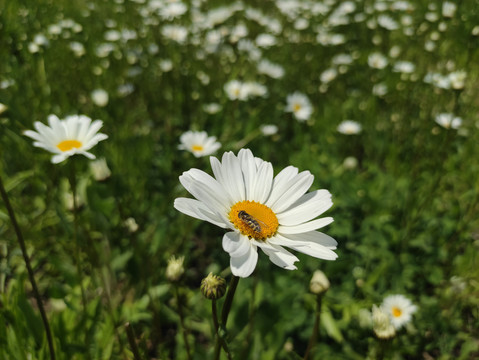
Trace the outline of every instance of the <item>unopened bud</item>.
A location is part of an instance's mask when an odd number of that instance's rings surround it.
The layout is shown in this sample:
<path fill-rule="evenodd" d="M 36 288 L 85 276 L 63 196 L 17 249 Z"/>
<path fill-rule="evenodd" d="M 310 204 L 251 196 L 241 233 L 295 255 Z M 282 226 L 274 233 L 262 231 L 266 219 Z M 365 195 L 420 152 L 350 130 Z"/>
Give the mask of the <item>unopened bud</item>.
<path fill-rule="evenodd" d="M 373 305 L 372 314 L 372 318 L 373 328 L 374 332 L 378 338 L 383 339 L 387 339 L 391 338 L 395 336 L 395 329 L 391 322 L 389 315 L 383 311 L 380 307 Z"/>
<path fill-rule="evenodd" d="M 310 282 L 310 291 L 314 294 L 321 294 L 325 292 L 329 289 L 330 285 L 330 283 L 326 276 L 322 271 L 318 270 L 317 269 L 314 273 L 312 278 Z"/>
<path fill-rule="evenodd" d="M 178 281 L 180 279 L 184 272 L 183 261 L 184 263 L 184 257 L 182 256 L 176 259 L 173 255 L 168 261 L 168 263 L 166 271 L 166 277 L 169 281 L 174 282 Z"/>
<path fill-rule="evenodd" d="M 207 277 L 202 280 L 200 289 L 203 295 L 207 298 L 211 300 L 215 300 L 221 298 L 225 294 L 226 288 L 226 281 L 222 278 L 211 273 L 209 273 Z"/>

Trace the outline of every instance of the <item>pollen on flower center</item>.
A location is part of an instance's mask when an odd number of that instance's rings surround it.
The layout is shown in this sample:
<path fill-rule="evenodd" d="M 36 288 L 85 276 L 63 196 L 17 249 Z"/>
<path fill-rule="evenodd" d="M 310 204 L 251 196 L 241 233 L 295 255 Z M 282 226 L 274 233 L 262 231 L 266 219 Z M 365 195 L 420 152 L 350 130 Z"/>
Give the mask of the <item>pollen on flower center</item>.
<path fill-rule="evenodd" d="M 242 234 L 254 239 L 262 241 L 275 234 L 279 225 L 278 220 L 274 212 L 270 208 L 263 204 L 253 201 L 242 201 L 233 205 L 230 210 L 229 215 L 230 220 L 233 224 Z"/>
<path fill-rule="evenodd" d="M 192 151 L 203 151 L 204 149 L 205 148 L 201 145 L 194 145 L 191 147 Z"/>
<path fill-rule="evenodd" d="M 392 315 L 395 317 L 400 317 L 402 313 L 401 309 L 400 309 L 397 307 L 392 307 Z"/>
<path fill-rule="evenodd" d="M 65 140 L 57 144 L 57 148 L 61 151 L 63 152 L 68 151 L 74 148 L 81 148 L 82 144 L 80 141 L 76 140 Z"/>
<path fill-rule="evenodd" d="M 293 107 L 293 111 L 296 112 L 297 112 L 301 109 L 301 105 L 299 104 L 294 104 Z"/>

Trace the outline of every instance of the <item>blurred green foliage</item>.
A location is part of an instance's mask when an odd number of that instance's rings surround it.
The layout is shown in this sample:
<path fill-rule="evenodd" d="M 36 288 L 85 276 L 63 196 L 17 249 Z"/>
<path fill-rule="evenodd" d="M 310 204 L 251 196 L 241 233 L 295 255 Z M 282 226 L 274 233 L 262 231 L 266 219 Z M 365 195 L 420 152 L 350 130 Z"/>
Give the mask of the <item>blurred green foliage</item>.
<path fill-rule="evenodd" d="M 404 294 L 420 308 L 409 325 L 390 341 L 386 359 L 471 359 L 479 357 L 479 313 L 478 130 L 478 39 L 473 30 L 479 23 L 479 1 L 461 1 L 453 18 L 442 15 L 443 1 L 411 2 L 414 10 L 392 10 L 394 1 L 317 2 L 329 10 L 314 13 L 312 4 L 300 0 L 296 17 L 286 16 L 272 1 L 235 3 L 242 5 L 215 28 L 224 38 L 214 51 L 205 51 L 209 29 L 195 27 L 195 10 L 204 15 L 225 3 L 190 1 L 187 14 L 169 20 L 146 10 L 154 1 L 0 1 L 0 102 L 9 108 L 0 114 L 1 174 L 27 242 L 36 277 L 49 316 L 59 359 L 133 359 L 124 324 L 129 322 L 136 333 L 138 346 L 145 359 L 186 359 L 177 302 L 183 305 L 194 359 L 211 358 L 214 338 L 209 302 L 199 294 L 200 280 L 211 271 L 229 278 L 228 257 L 221 247 L 222 230 L 177 212 L 173 207 L 174 198 L 185 195 L 177 176 L 194 166 L 210 173 L 209 161 L 178 150 L 179 136 L 188 129 L 204 130 L 220 139 L 223 152 L 248 146 L 256 156 L 273 163 L 276 172 L 290 164 L 315 175 L 314 189 L 327 188 L 333 195 L 334 207 L 327 213 L 336 220 L 325 231 L 339 241 L 337 261 L 327 262 L 299 254 L 299 270 L 290 273 L 271 264 L 262 253 L 254 275 L 240 281 L 228 325 L 231 349 L 238 359 L 302 359 L 312 331 L 315 297 L 307 292 L 311 275 L 318 267 L 327 274 L 332 286 L 323 299 L 319 343 L 311 354 L 314 359 L 374 359 L 383 356 L 371 328 L 360 326 L 359 313 L 393 293 Z M 48 348 L 22 257 L 3 204 L 0 208 L 0 359 L 49 359 Z M 52 165 L 48 152 L 35 148 L 22 132 L 53 113 L 61 117 L 78 113 L 103 120 L 109 139 L 97 145 L 92 152 L 106 160 L 113 174 L 105 181 L 94 180 L 87 159 L 76 156 L 59 165 Z M 262 56 L 284 67 L 283 79 L 272 79 L 256 71 L 256 60 L 227 36 L 235 25 L 246 25 L 249 40 L 270 29 L 245 15 L 252 7 L 280 24 L 276 45 L 261 49 Z M 269 96 L 241 102 L 228 100 L 222 86 L 231 79 L 257 81 L 267 87 Z M 284 111 L 286 95 L 298 90 L 308 95 L 315 109 L 310 120 L 301 124 Z M 77 270 L 69 177 L 74 170 L 79 184 L 79 236 L 81 277 Z M 456 69 L 468 72 L 463 89 L 444 88 L 423 81 L 429 72 L 446 75 Z M 166 261 L 172 254 L 185 256 L 185 274 L 179 286 L 179 297 L 165 278 Z M 190 32 L 184 45 L 162 36 L 163 26 L 180 23 Z M 452 113 L 464 119 L 460 130 L 441 128 L 433 119 L 440 113 Z M 412 76 L 393 71 L 391 49 L 398 46 L 401 59 L 415 64 Z M 340 121 L 353 118 L 364 128 L 359 135 L 342 135 L 336 129 Z M 345 42 L 326 46 L 316 41 L 320 29 L 344 35 Z M 375 51 L 387 56 L 390 63 L 384 70 L 368 67 L 368 56 Z M 98 87 L 107 91 L 110 99 L 105 107 L 96 106 L 89 94 Z M 333 10 L 353 4 L 355 9 L 346 15 L 346 22 L 332 24 Z M 389 30 L 376 24 L 381 13 L 398 22 L 399 29 Z M 320 74 L 331 66 L 341 70 L 329 84 L 321 83 Z M 331 63 L 334 55 L 350 54 L 353 62 L 342 67 Z M 263 124 L 276 124 L 279 133 L 266 138 L 258 129 Z M 203 105 L 213 102 L 220 104 L 221 112 L 206 114 Z M 31 45 L 40 33 L 48 41 L 33 52 Z M 107 30 L 120 32 L 120 41 L 107 41 Z M 81 27 L 60 26 L 60 33 L 53 26 L 69 19 Z M 294 29 L 296 19 L 308 19 L 307 29 Z M 70 49 L 73 41 L 85 47 L 81 56 Z M 354 156 L 358 166 L 347 168 L 343 159 Z M 387 86 L 386 94 L 373 94 L 374 85 Z M 99 47 L 107 43 L 112 50 L 99 57 Z M 161 67 L 164 60 L 172 61 L 171 71 Z M 134 219 L 139 229 L 128 227 L 129 217 Z"/>

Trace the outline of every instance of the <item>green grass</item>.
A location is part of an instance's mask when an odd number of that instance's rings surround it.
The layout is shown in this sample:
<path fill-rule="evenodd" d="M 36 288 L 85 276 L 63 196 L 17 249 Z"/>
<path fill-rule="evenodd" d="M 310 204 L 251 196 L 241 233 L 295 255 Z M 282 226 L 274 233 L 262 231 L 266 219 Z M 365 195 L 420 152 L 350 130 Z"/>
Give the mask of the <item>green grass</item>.
<path fill-rule="evenodd" d="M 205 130 L 223 144 L 217 155 L 245 147 L 274 166 L 275 174 L 290 164 L 315 175 L 313 189 L 326 188 L 332 193 L 334 205 L 326 214 L 336 220 L 323 231 L 338 240 L 338 259 L 332 263 L 299 254 L 298 270 L 290 272 L 273 265 L 261 251 L 254 275 L 240 281 L 228 324 L 230 347 L 237 359 L 302 359 L 313 327 L 315 296 L 307 292 L 313 271 L 321 268 L 332 284 L 323 301 L 319 343 L 310 356 L 314 359 L 380 359 L 380 345 L 371 328 L 360 327 L 358 314 L 390 294 L 403 294 L 419 307 L 411 322 L 390 341 L 385 359 L 472 359 L 479 356 L 478 184 L 478 101 L 479 51 L 473 29 L 479 22 L 478 1 L 461 2 L 453 18 L 441 16 L 441 1 L 414 4 L 415 11 L 384 11 L 396 21 L 410 15 L 413 36 L 404 35 L 403 29 L 368 28 L 367 22 L 380 14 L 371 0 L 357 1 L 347 23 L 329 28 L 330 33 L 344 34 L 346 41 L 336 46 L 316 43 L 317 28 L 329 17 L 306 10 L 310 24 L 306 30 L 294 30 L 293 23 L 270 2 L 248 4 L 283 25 L 276 45 L 262 51 L 264 57 L 285 67 L 285 77 L 276 80 L 257 73 L 255 62 L 226 37 L 216 52 L 204 51 L 208 29 L 195 30 L 185 45 L 163 38 L 161 28 L 168 22 L 192 27 L 192 4 L 186 14 L 174 20 L 162 20 L 158 15 L 142 16 L 146 3 L 127 1 L 47 1 L 28 2 L 0 0 L 0 102 L 9 108 L 0 115 L 1 174 L 25 239 L 53 334 L 58 359 L 133 359 L 124 324 L 132 324 L 143 359 L 187 359 L 174 287 L 164 276 L 169 256 L 185 256 L 185 273 L 178 287 L 194 359 L 212 359 L 214 335 L 209 303 L 199 291 L 201 280 L 211 271 L 229 279 L 229 256 L 221 248 L 222 229 L 186 216 L 172 208 L 175 197 L 188 196 L 177 177 L 193 166 L 212 174 L 208 160 L 177 149 L 180 134 L 190 129 Z M 50 359 L 43 327 L 14 231 L 3 203 L 0 207 L 0 359 Z M 93 148 L 92 153 L 105 158 L 113 174 L 103 182 L 94 181 L 86 158 L 76 156 L 56 166 L 50 163 L 51 154 L 36 147 L 21 133 L 54 113 L 61 118 L 76 113 L 105 121 L 101 131 L 110 137 Z M 222 86 L 231 79 L 260 82 L 268 88 L 269 96 L 241 102 L 228 100 Z M 284 111 L 287 95 L 297 90 L 306 94 L 315 108 L 310 120 L 301 124 Z M 423 81 L 426 74 L 436 72 L 445 75 L 458 69 L 468 72 L 463 90 L 443 89 Z M 319 75 L 331 65 L 334 54 L 350 54 L 354 60 L 321 93 Z M 74 170 L 79 186 L 78 237 L 81 277 L 77 270 L 74 218 L 66 200 L 72 193 L 67 179 Z M 112 42 L 114 50 L 104 58 L 96 55 L 97 46 L 106 43 L 104 32 L 114 29 L 136 30 L 137 39 Z M 215 29 L 227 29 L 242 23 L 249 29 L 246 38 L 253 40 L 266 29 L 239 10 Z M 438 113 L 453 113 L 464 120 L 460 130 L 441 128 L 434 120 Z M 49 35 L 48 26 L 69 18 L 81 25 L 81 31 L 64 30 L 58 35 Z M 345 119 L 353 119 L 364 127 L 359 135 L 338 134 L 336 126 Z M 391 70 L 397 60 L 411 61 L 417 66 L 410 80 Z M 382 70 L 368 67 L 368 55 L 379 51 L 388 57 L 389 65 Z M 89 94 L 99 87 L 110 93 L 107 107 L 97 107 Z M 38 53 L 29 52 L 29 45 L 40 32 L 50 40 Z M 266 138 L 257 132 L 261 124 L 277 124 L 279 134 Z M 73 40 L 84 44 L 85 54 L 77 58 L 68 47 Z M 218 102 L 223 109 L 213 116 L 203 111 L 203 104 Z M 347 170 L 342 163 L 348 155 L 358 159 L 358 167 Z M 387 84 L 388 92 L 383 96 L 372 95 L 374 84 Z M 130 233 L 124 222 L 132 216 L 140 228 Z M 203 14 L 222 3 L 205 1 L 200 9 Z M 172 60 L 173 70 L 164 73 L 159 64 L 166 59 Z M 434 51 L 425 51 L 425 43 L 439 34 Z M 395 44 L 402 49 L 396 60 L 387 54 Z M 130 94 L 120 95 L 117 88 L 126 84 L 134 88 Z M 424 18 L 429 11 L 439 14 L 436 23 Z M 199 72 L 209 75 L 209 84 L 201 83 Z M 365 21 L 353 21 L 356 14 L 365 14 Z M 82 304 L 81 287 L 87 302 Z"/>

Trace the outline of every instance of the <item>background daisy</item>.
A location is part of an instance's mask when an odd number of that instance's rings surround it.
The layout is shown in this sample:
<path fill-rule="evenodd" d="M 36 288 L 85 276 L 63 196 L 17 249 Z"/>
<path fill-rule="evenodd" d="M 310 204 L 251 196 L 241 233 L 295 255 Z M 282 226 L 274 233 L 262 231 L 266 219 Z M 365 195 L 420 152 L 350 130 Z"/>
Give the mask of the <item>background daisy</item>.
<path fill-rule="evenodd" d="M 42 148 L 55 154 L 51 159 L 52 163 L 60 163 L 72 155 L 79 154 L 86 156 L 90 159 L 94 159 L 95 155 L 87 151 L 97 144 L 98 142 L 108 138 L 108 136 L 102 133 L 97 133 L 104 123 L 100 120 L 93 121 L 88 117 L 84 115 L 73 115 L 61 120 L 55 115 L 48 116 L 49 127 L 39 122 L 35 122 L 34 126 L 37 131 L 27 130 L 23 134 L 35 140 L 34 146 Z"/>

